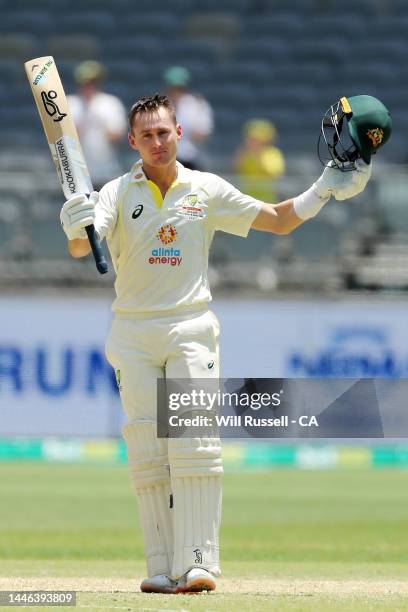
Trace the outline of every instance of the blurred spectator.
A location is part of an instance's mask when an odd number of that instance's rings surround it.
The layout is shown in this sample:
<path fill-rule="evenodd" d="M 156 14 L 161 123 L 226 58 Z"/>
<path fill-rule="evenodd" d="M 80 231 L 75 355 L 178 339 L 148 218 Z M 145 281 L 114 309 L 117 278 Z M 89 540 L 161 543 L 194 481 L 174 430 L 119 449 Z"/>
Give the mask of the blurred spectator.
<path fill-rule="evenodd" d="M 179 146 L 178 160 L 187 168 L 200 170 L 202 165 L 201 155 L 202 155 L 200 146 L 211 133 L 213 129 L 213 113 L 210 105 L 202 96 L 195 92 L 189 91 L 190 73 L 185 67 L 177 66 L 173 66 L 166 70 L 164 74 L 164 80 L 166 84 L 166 93 L 175 105 L 177 120 L 182 125 L 183 136 Z"/>
<path fill-rule="evenodd" d="M 283 154 L 274 144 L 277 135 L 275 127 L 270 121 L 259 119 L 252 119 L 245 123 L 243 130 L 243 142 L 235 155 L 234 164 L 234 169 L 240 176 L 240 190 L 262 201 L 269 202 L 277 202 L 277 196 L 274 186 L 274 181 L 283 175 L 285 171 L 285 162 Z"/>
<path fill-rule="evenodd" d="M 95 189 L 99 190 L 103 184 L 122 173 L 118 158 L 117 146 L 127 132 L 127 117 L 125 108 L 120 100 L 115 96 L 102 92 L 100 88 L 106 75 L 106 71 L 103 65 L 95 61 L 85 61 L 76 68 L 74 75 L 78 88 L 77 94 L 68 97 L 69 103 L 88 165 Z"/>

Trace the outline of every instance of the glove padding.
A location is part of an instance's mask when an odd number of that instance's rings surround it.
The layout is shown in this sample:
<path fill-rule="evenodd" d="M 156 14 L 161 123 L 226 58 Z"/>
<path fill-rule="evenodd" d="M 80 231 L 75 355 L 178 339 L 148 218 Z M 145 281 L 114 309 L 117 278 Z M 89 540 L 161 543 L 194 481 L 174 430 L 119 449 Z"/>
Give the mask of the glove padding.
<path fill-rule="evenodd" d="M 82 194 L 75 195 L 67 200 L 61 209 L 60 218 L 63 229 L 69 240 L 80 239 L 87 239 L 87 234 L 84 228 L 89 225 L 93 225 L 95 218 L 95 206 L 99 199 L 99 193 L 94 191 L 89 196 Z"/>
<path fill-rule="evenodd" d="M 371 176 L 372 168 L 372 164 L 367 164 L 362 160 L 356 161 L 356 169 L 352 171 L 343 172 L 338 169 L 334 168 L 334 163 L 332 160 L 327 166 L 319 179 L 314 183 L 312 187 L 319 197 L 323 199 L 334 195 L 335 199 L 339 201 L 345 200 L 353 197 L 362 192 L 365 188 Z"/>

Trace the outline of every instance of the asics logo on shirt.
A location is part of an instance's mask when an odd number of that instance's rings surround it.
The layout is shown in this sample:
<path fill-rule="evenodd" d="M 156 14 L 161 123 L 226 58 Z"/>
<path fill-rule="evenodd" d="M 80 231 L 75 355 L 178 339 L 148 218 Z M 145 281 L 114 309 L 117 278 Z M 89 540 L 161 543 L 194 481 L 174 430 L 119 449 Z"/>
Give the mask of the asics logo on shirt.
<path fill-rule="evenodd" d="M 144 205 L 137 205 L 132 214 L 132 219 L 137 219 L 142 213 L 144 207 L 142 206 Z"/>

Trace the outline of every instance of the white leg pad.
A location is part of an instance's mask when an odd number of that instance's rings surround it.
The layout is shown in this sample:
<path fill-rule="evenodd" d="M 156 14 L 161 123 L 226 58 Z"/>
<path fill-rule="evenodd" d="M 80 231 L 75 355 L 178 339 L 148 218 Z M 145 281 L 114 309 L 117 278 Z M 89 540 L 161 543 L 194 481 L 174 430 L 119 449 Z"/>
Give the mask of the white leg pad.
<path fill-rule="evenodd" d="M 221 447 L 219 438 L 178 438 L 168 440 L 168 446 L 173 502 L 174 556 L 171 577 L 176 580 L 192 567 L 200 567 L 206 569 L 216 576 L 220 575 L 219 552 L 219 530 L 221 518 L 221 501 L 222 495 L 221 480 L 223 471 L 221 455 Z"/>
<path fill-rule="evenodd" d="M 133 422 L 124 426 L 123 435 L 126 442 L 130 475 L 133 487 L 138 499 L 140 518 L 144 539 L 148 578 L 159 574 L 170 574 L 173 560 L 173 532 L 171 512 L 171 494 L 167 447 L 167 440 L 156 438 L 156 424 L 143 422 Z"/>

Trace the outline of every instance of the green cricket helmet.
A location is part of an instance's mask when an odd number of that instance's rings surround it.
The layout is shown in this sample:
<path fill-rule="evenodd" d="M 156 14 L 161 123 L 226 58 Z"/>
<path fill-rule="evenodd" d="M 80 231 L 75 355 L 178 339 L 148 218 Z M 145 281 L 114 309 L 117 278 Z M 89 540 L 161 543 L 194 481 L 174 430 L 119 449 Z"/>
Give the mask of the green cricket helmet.
<path fill-rule="evenodd" d="M 390 113 L 381 101 L 370 95 L 359 95 L 348 98 L 343 97 L 329 108 L 322 119 L 321 130 L 318 146 L 318 155 L 324 166 L 332 159 L 335 167 L 342 171 L 355 170 L 355 162 L 361 158 L 366 164 L 370 163 L 371 157 L 383 145 L 389 140 L 392 129 L 392 123 Z"/>

